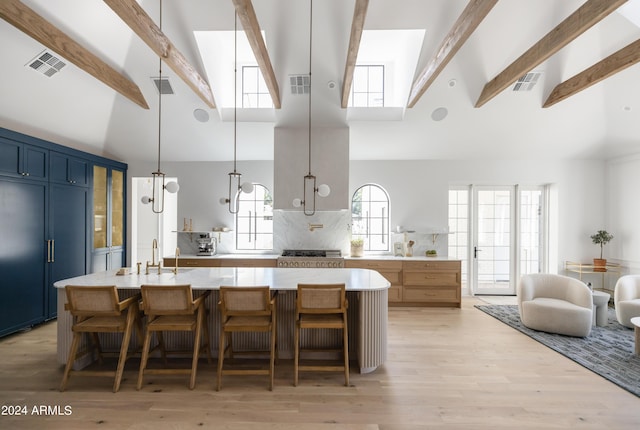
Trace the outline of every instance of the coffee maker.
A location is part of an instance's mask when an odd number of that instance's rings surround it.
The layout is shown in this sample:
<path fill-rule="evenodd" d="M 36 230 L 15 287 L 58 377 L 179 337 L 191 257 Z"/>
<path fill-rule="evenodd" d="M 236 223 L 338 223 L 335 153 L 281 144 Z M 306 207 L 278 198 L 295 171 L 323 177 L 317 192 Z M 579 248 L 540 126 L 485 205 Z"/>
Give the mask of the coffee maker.
<path fill-rule="evenodd" d="M 198 255 L 203 256 L 208 256 L 215 255 L 217 251 L 217 239 L 210 233 L 200 233 L 197 239 L 198 247 Z"/>

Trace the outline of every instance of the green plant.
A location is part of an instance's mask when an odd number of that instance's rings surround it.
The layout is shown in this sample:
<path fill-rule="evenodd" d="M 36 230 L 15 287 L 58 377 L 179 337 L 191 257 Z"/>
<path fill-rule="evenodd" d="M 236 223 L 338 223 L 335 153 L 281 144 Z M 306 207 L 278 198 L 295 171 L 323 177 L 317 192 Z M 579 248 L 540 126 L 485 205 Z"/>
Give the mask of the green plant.
<path fill-rule="evenodd" d="M 351 239 L 351 245 L 357 247 L 363 246 L 364 240 L 361 238 L 353 238 L 355 239 Z"/>
<path fill-rule="evenodd" d="M 428 256 L 435 255 L 437 255 L 437 251 L 432 249 L 430 250 L 428 250 L 424 253 Z"/>
<path fill-rule="evenodd" d="M 606 230 L 600 230 L 595 234 L 590 236 L 594 244 L 599 244 L 600 246 L 601 253 L 600 255 L 600 259 L 604 258 L 603 257 L 603 247 L 614 238 L 613 234 L 608 233 Z"/>

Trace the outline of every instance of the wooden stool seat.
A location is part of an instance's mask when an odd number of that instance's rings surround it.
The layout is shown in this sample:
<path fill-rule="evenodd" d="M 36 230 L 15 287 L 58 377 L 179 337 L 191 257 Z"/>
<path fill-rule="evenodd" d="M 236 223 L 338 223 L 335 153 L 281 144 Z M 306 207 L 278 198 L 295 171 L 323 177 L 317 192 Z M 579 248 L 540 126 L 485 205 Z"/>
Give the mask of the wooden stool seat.
<path fill-rule="evenodd" d="M 221 389 L 222 375 L 269 375 L 269 390 L 273 390 L 275 360 L 277 355 L 276 336 L 276 298 L 271 296 L 270 288 L 266 286 L 252 287 L 229 287 L 221 286 L 220 291 L 220 299 L 218 305 L 221 313 L 220 336 L 217 378 L 217 390 Z M 224 369 L 224 361 L 227 351 L 233 357 L 233 332 L 265 332 L 269 334 L 269 365 L 268 369 L 245 368 L 241 369 Z M 266 351 L 251 351 L 251 354 L 262 353 Z"/>
<path fill-rule="evenodd" d="M 189 388 L 194 390 L 195 386 L 198 360 L 201 351 L 205 353 L 210 364 L 211 356 L 205 299 L 209 296 L 210 290 L 194 299 L 190 285 L 141 285 L 142 299 L 142 308 L 148 319 L 146 325 L 137 385 L 137 390 L 141 390 L 144 374 L 167 375 L 190 374 Z M 169 331 L 190 331 L 194 332 L 191 368 L 173 368 L 153 369 L 147 368 L 150 351 L 151 338 L 153 333 L 157 333 L 158 343 L 157 347 L 161 350 L 162 357 L 167 363 L 167 352 L 164 344 L 163 333 Z"/>
<path fill-rule="evenodd" d="M 133 330 L 137 330 L 139 339 L 142 338 L 140 311 L 138 305 L 141 296 L 139 294 L 121 301 L 118 296 L 118 292 L 116 286 L 65 286 L 67 298 L 67 303 L 64 307 L 72 314 L 74 322 L 72 326 L 73 338 L 59 391 L 65 391 L 71 373 L 87 376 L 99 376 L 114 377 L 113 392 L 117 392 L 120 386 L 125 363 L 130 356 L 128 349 Z M 77 371 L 71 370 L 76 359 L 93 351 L 97 351 L 100 365 L 103 361 L 103 353 L 100 343 L 98 333 L 123 333 L 116 371 L 106 370 L 85 370 Z M 83 333 L 91 334 L 93 346 L 82 351 L 77 352 Z"/>
<path fill-rule="evenodd" d="M 344 284 L 299 284 L 297 289 L 295 330 L 294 337 L 294 386 L 298 385 L 299 371 L 344 371 L 345 385 L 349 385 L 348 329 L 347 322 L 347 313 L 348 303 Z M 343 335 L 341 352 L 343 353 L 343 363 L 339 365 L 324 364 L 300 365 L 300 354 L 304 351 L 318 351 L 310 348 L 302 349 L 300 345 L 300 333 L 301 329 L 341 329 Z"/>

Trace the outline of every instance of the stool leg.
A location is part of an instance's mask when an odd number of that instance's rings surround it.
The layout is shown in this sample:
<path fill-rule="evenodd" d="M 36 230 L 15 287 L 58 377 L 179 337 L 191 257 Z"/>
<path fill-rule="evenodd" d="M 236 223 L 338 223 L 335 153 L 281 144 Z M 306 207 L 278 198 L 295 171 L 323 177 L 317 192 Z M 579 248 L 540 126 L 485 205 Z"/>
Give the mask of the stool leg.
<path fill-rule="evenodd" d="M 142 386 L 143 380 L 144 371 L 146 367 L 148 359 L 150 343 L 151 339 L 151 333 L 148 327 L 145 331 L 145 336 L 143 344 L 142 355 L 140 365 L 140 367 L 137 384 L 137 390 L 140 390 Z"/>
<path fill-rule="evenodd" d="M 349 386 L 349 361 L 348 338 L 348 330 L 345 322 L 343 329 L 343 342 L 344 364 L 345 386 Z"/>
<path fill-rule="evenodd" d="M 219 391 L 221 387 L 222 376 L 223 364 L 225 352 L 225 332 L 223 327 L 220 331 L 219 350 L 218 358 L 217 379 L 217 383 L 216 390 Z"/>
<path fill-rule="evenodd" d="M 297 320 L 294 335 L 294 386 L 298 385 L 299 360 L 299 355 L 300 353 L 299 348 L 300 326 L 299 322 Z"/>
<path fill-rule="evenodd" d="M 75 361 L 78 347 L 81 337 L 81 333 L 78 332 L 74 332 L 72 342 L 67 360 L 63 377 L 60 388 L 60 391 L 64 391 L 66 388 L 72 366 Z"/>

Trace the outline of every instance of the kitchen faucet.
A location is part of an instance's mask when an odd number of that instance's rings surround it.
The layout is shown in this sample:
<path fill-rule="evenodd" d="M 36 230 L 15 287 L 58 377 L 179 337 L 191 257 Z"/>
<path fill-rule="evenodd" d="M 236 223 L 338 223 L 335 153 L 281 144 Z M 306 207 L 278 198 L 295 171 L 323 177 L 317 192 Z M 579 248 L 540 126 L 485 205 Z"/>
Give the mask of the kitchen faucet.
<path fill-rule="evenodd" d="M 178 258 L 180 255 L 180 248 L 178 247 L 176 247 L 175 254 L 175 265 L 173 271 L 173 273 L 177 275 L 178 271 Z"/>
<path fill-rule="evenodd" d="M 156 252 L 158 248 L 156 239 L 153 239 L 152 246 L 152 260 L 151 265 L 147 259 L 146 266 L 146 270 L 145 274 L 148 275 L 149 273 L 149 268 L 152 267 L 157 267 L 158 269 L 158 274 L 161 274 L 161 269 L 162 267 L 161 262 L 158 257 L 158 261 L 156 264 L 155 258 Z"/>

